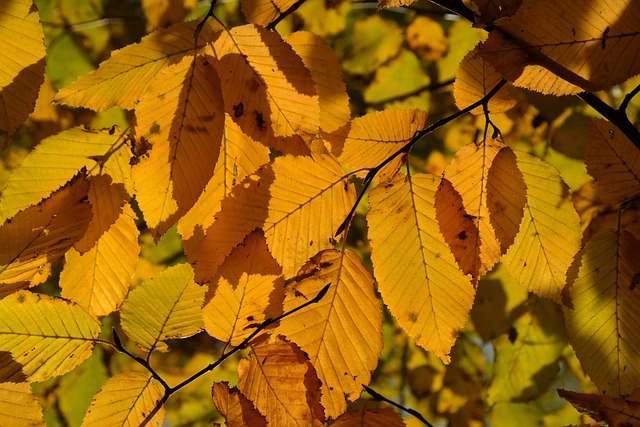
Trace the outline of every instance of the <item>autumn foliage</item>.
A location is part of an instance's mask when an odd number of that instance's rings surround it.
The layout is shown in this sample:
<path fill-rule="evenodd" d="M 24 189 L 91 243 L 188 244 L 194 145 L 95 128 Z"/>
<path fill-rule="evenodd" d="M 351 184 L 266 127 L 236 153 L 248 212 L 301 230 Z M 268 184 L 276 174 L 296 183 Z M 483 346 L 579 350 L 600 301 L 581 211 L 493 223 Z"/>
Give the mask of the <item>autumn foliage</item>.
<path fill-rule="evenodd" d="M 632 0 L 444 1 L 381 0 L 377 12 L 339 1 L 243 0 L 237 3 L 143 0 L 137 12 L 125 2 L 58 0 L 1 0 L 0 9 L 0 126 L 3 142 L 0 191 L 0 425 L 160 425 L 297 426 L 399 426 L 441 422 L 452 426 L 575 425 L 604 421 L 612 425 L 640 425 L 640 134 L 639 130 L 640 8 Z M 394 411 L 388 403 L 413 408 L 415 416 Z M 138 27 L 124 24 L 114 17 L 132 19 Z"/>

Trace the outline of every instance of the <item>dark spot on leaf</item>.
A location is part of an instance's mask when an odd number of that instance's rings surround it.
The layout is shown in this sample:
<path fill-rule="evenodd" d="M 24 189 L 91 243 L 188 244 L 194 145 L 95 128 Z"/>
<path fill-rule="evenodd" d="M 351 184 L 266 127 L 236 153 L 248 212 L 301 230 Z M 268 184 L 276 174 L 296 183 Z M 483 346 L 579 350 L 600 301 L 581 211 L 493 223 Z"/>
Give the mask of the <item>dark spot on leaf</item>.
<path fill-rule="evenodd" d="M 313 246 L 313 241 L 312 239 L 309 243 L 310 246 Z"/>
<path fill-rule="evenodd" d="M 267 357 L 266 357 L 262 360 L 261 365 L 264 365 L 266 363 L 267 359 Z"/>
<path fill-rule="evenodd" d="M 160 132 L 160 127 L 155 121 L 151 126 L 149 130 L 149 134 L 152 135 L 157 133 Z"/>
<path fill-rule="evenodd" d="M 418 316 L 417 314 L 413 312 L 409 312 L 408 315 L 409 321 L 413 323 L 414 323 L 418 320 Z"/>
<path fill-rule="evenodd" d="M 463 240 L 465 240 L 467 238 L 467 234 L 466 231 L 462 230 L 464 231 L 462 231 L 457 235 L 458 239 Z"/>
<path fill-rule="evenodd" d="M 577 36 L 576 35 L 576 29 L 575 27 L 571 27 L 573 28 L 571 29 L 573 37 Z"/>
<path fill-rule="evenodd" d="M 610 28 L 611 27 L 607 26 L 603 33 L 602 38 L 601 44 L 601 48 L 604 50 L 606 47 L 606 38 L 610 30 Z"/>
<path fill-rule="evenodd" d="M 630 290 L 633 291 L 640 282 L 640 273 L 636 273 L 632 278 L 630 286 Z"/>
<path fill-rule="evenodd" d="M 242 102 L 241 102 L 238 104 L 233 106 L 234 113 L 234 117 L 238 118 L 242 116 L 244 111 L 244 107 Z"/>
<path fill-rule="evenodd" d="M 249 316 L 245 319 L 248 321 L 252 321 L 254 320 L 254 316 Z"/>
<path fill-rule="evenodd" d="M 265 129 L 265 121 L 261 112 L 257 112 L 256 110 L 255 115 L 256 123 L 259 129 L 259 130 L 264 131 Z"/>
<path fill-rule="evenodd" d="M 19 295 L 17 299 L 17 302 L 21 304 L 24 303 L 25 299 L 24 295 Z"/>
<path fill-rule="evenodd" d="M 516 341 L 518 334 L 518 333 L 516 329 L 517 328 L 511 327 L 508 332 L 508 336 L 509 340 L 512 344 Z"/>
<path fill-rule="evenodd" d="M 335 390 L 334 389 L 334 388 L 330 386 L 329 389 L 331 391 Z"/>
<path fill-rule="evenodd" d="M 108 133 L 110 134 L 108 135 L 113 135 L 115 132 L 115 125 L 110 128 Z"/>

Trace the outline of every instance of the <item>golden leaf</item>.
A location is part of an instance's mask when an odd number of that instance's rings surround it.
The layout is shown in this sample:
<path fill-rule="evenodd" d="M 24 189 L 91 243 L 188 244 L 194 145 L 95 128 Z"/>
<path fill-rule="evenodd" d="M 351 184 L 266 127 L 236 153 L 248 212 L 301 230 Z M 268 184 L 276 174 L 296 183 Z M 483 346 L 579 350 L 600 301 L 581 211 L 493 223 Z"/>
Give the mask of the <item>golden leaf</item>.
<path fill-rule="evenodd" d="M 406 426 L 399 414 L 391 409 L 384 408 L 382 409 L 364 409 L 357 411 L 347 412 L 336 419 L 331 425 L 335 427 L 402 427 Z"/>
<path fill-rule="evenodd" d="M 336 131 L 346 125 L 350 119 L 351 113 L 349 98 L 343 78 L 341 66 L 331 46 L 326 43 L 316 34 L 304 31 L 299 31 L 285 37 L 285 40 L 302 59 L 304 64 L 311 74 L 318 96 L 320 109 L 319 124 L 320 129 L 325 135 Z"/>
<path fill-rule="evenodd" d="M 71 302 L 41 294 L 36 294 L 22 290 L 0 300 L 0 352 L 10 352 L 12 358 L 8 361 L 4 356 L 0 365 L 0 382 L 17 382 L 21 381 L 38 382 L 67 373 L 79 365 L 92 354 L 93 347 L 101 331 L 100 323 L 81 307 Z"/>
<path fill-rule="evenodd" d="M 450 249 L 439 230 L 434 203 L 435 194 L 442 179 L 433 175 L 419 174 L 409 177 L 400 175 L 370 191 L 371 208 L 367 217 L 368 221 L 374 271 L 383 299 L 400 324 L 418 345 L 434 353 L 446 363 L 450 361 L 449 352 L 456 340 L 458 331 L 464 326 L 473 302 L 475 292 L 469 277 L 461 272 Z"/>
<path fill-rule="evenodd" d="M 178 63 L 170 66 L 160 73 L 148 87 L 148 91 L 136 108 L 136 132 L 139 138 L 143 138 L 151 144 L 149 155 L 141 158 L 139 163 L 133 167 L 132 174 L 136 190 L 136 197 L 148 225 L 157 236 L 163 234 L 194 205 L 214 173 L 215 161 L 219 156 L 225 118 L 220 83 L 214 68 L 201 56 L 195 58 L 185 57 Z"/>
<path fill-rule="evenodd" d="M 514 242 L 502 259 L 507 270 L 518 282 L 537 295 L 559 303 L 561 299 L 561 293 L 567 279 L 567 271 L 581 245 L 581 235 L 579 218 L 571 202 L 566 185 L 555 168 L 539 159 L 522 152 L 516 152 L 517 165 L 523 176 L 527 189 L 527 200 L 521 225 Z"/>
<path fill-rule="evenodd" d="M 45 426 L 41 407 L 36 397 L 33 393 L 28 383 L 2 383 L 0 386 L 0 425 L 11 426 Z"/>
<path fill-rule="evenodd" d="M 49 265 L 63 255 L 84 233 L 91 218 L 90 205 L 84 201 L 89 186 L 86 180 L 79 180 L 56 192 L 47 200 L 20 213 L 0 227 L 0 260 L 0 296 L 4 296 L 18 289 L 43 283 L 49 274 Z"/>
<path fill-rule="evenodd" d="M 604 4 L 594 3 L 585 4 L 582 0 L 543 0 L 528 8 L 522 8 L 514 15 L 496 24 L 498 28 L 492 32 L 480 49 L 482 56 L 500 73 L 516 85 L 547 94 L 560 95 L 574 94 L 584 91 L 596 92 L 622 82 L 640 72 L 640 35 L 637 31 L 640 13 L 632 0 L 621 0 Z"/>
<path fill-rule="evenodd" d="M 558 395 L 571 403 L 578 411 L 589 416 L 598 422 L 598 424 L 605 425 L 612 427 L 620 427 L 637 425 L 640 421 L 640 402 L 603 395 L 588 394 L 578 393 L 562 389 L 558 389 Z"/>
<path fill-rule="evenodd" d="M 436 61 L 442 58 L 448 49 L 448 40 L 440 23 L 426 16 L 418 16 L 407 26 L 406 33 L 406 37 L 409 48 L 418 54 L 421 59 Z"/>
<path fill-rule="evenodd" d="M 184 23 L 178 23 L 166 29 L 161 29 L 146 36 L 138 43 L 129 45 L 122 49 L 113 51 L 109 59 L 100 64 L 99 68 L 88 75 L 80 78 L 72 84 L 59 91 L 56 100 L 67 105 L 86 108 L 98 111 L 105 111 L 112 107 L 117 106 L 131 110 L 142 97 L 153 80 L 153 77 L 168 65 L 178 62 L 185 56 L 194 53 L 194 33 L 198 20 Z M 203 28 L 198 39 L 197 49 L 204 47 L 206 42 L 214 37 L 213 28 L 207 24 Z"/>
<path fill-rule="evenodd" d="M 640 319 L 640 295 L 633 282 L 633 278 L 640 273 L 638 266 L 640 242 L 629 233 L 623 231 L 622 235 L 609 231 L 597 234 L 590 239 L 581 253 L 581 262 L 576 279 L 569 290 L 573 309 L 565 308 L 565 318 L 569 339 L 584 369 L 599 389 L 613 396 L 625 396 L 634 392 L 640 383 L 640 366 L 637 362 L 640 357 L 640 337 L 637 326 Z"/>
<path fill-rule="evenodd" d="M 284 307 L 285 312 L 315 297 L 322 288 L 331 283 L 329 290 L 322 300 L 283 319 L 277 331 L 302 349 L 308 356 L 321 382 L 322 405 L 325 409 L 325 416 L 335 418 L 346 410 L 345 396 L 352 401 L 358 398 L 362 390 L 361 384 L 369 384 L 371 373 L 377 365 L 382 346 L 382 316 L 378 299 L 374 292 L 373 279 L 356 253 L 349 251 L 343 253 L 333 250 L 326 250 L 313 257 L 286 288 L 287 292 Z"/>
<path fill-rule="evenodd" d="M 496 354 L 496 359 L 493 376 L 487 392 L 487 403 L 492 406 L 498 402 L 527 401 L 534 399 L 546 390 L 554 379 L 558 369 L 558 360 L 567 344 L 567 340 L 564 328 L 558 328 L 562 323 L 562 315 L 557 306 L 533 295 L 530 307 L 513 323 L 508 334 L 503 334 L 493 341 Z"/>
<path fill-rule="evenodd" d="M 215 42 L 211 60 L 221 77 L 226 112 L 237 122 L 243 132 L 255 140 L 280 151 L 298 155 L 306 155 L 310 153 L 308 145 L 319 131 L 319 101 L 311 74 L 305 67 L 301 58 L 276 33 L 254 25 L 244 25 L 223 33 Z"/>
<path fill-rule="evenodd" d="M 17 128 L 26 120 L 30 113 L 34 110 L 40 87 L 44 81 L 45 67 L 45 53 L 44 36 L 37 9 L 33 0 L 3 0 L 0 9 L 0 44 L 4 47 L 0 53 L 0 129 L 6 131 L 10 138 Z"/>
<path fill-rule="evenodd" d="M 243 394 L 235 387 L 230 389 L 227 382 L 213 383 L 212 394 L 216 407 L 220 413 L 225 419 L 228 427 L 262 427 L 266 426 L 266 422 L 265 418 Z"/>
<path fill-rule="evenodd" d="M 256 24 L 262 27 L 266 27 L 295 4 L 297 0 L 242 0 L 241 5 L 242 11 L 249 23 Z"/>
<path fill-rule="evenodd" d="M 83 254 L 73 249 L 67 252 L 65 265 L 60 275 L 59 285 L 62 290 L 61 296 L 77 303 L 96 316 L 106 315 L 116 310 L 124 299 L 129 289 L 129 284 L 135 270 L 139 252 L 138 237 L 139 233 L 135 223 L 136 214 L 129 205 L 125 205 L 123 211 L 116 220 L 97 241 L 91 250 Z"/>
<path fill-rule="evenodd" d="M 282 314 L 283 286 L 282 269 L 268 251 L 264 236 L 258 232 L 253 232 L 226 258 L 211 283 L 202 310 L 205 328 L 210 335 L 223 342 L 228 342 L 235 347 L 254 331 L 255 327 L 268 318 L 274 318 Z"/>
<path fill-rule="evenodd" d="M 213 176 L 207 184 L 195 205 L 178 221 L 178 231 L 182 236 L 184 249 L 188 259 L 192 260 L 204 236 L 204 231 L 213 224 L 215 216 L 221 209 L 221 201 L 231 192 L 232 188 L 242 181 L 249 175 L 255 172 L 261 166 L 269 162 L 269 148 L 254 141 L 243 133 L 238 126 L 227 114 L 225 120 L 225 127 L 220 154 L 215 167 Z"/>
<path fill-rule="evenodd" d="M 84 419 L 82 426 L 112 426 L 137 427 L 141 425 L 146 418 L 161 400 L 164 394 L 164 390 L 160 383 L 148 373 L 136 371 L 124 371 L 108 379 L 100 391 L 96 394 Z M 163 426 L 164 410 L 162 406 L 147 425 L 152 426 Z"/>
<path fill-rule="evenodd" d="M 397 7 L 408 6 L 415 2 L 417 0 L 378 0 L 379 6 L 382 8 L 390 8 Z"/>
<path fill-rule="evenodd" d="M 167 351 L 168 347 L 165 341 L 171 339 L 188 337 L 197 333 L 204 328 L 202 317 L 201 308 L 204 298 L 205 288 L 198 285 L 193 281 L 193 270 L 189 264 L 179 264 L 168 268 L 132 291 L 124 302 L 120 311 L 122 328 L 133 341 L 146 351 Z"/>
<path fill-rule="evenodd" d="M 479 54 L 479 48 L 475 48 L 464 57 L 457 71 L 454 86 L 454 98 L 457 107 L 461 110 L 484 98 L 502 79 L 501 75 Z M 492 114 L 506 112 L 515 106 L 516 100 L 510 97 L 507 93 L 504 86 L 488 101 L 488 111 Z M 483 106 L 478 106 L 470 112 L 476 115 L 480 115 L 484 113 Z"/>
<path fill-rule="evenodd" d="M 274 342 L 270 343 L 266 340 L 259 344 L 252 345 L 251 360 L 241 359 L 238 368 L 238 389 L 252 401 L 257 409 L 264 414 L 269 425 L 286 427 L 293 426 L 307 427 L 314 419 L 324 423 L 323 409 L 319 402 L 320 398 L 319 388 L 320 384 L 313 368 L 302 351 L 294 345 L 278 337 Z"/>
<path fill-rule="evenodd" d="M 596 179 L 598 194 L 603 200 L 614 204 L 629 200 L 640 195 L 640 153 L 637 147 L 621 132 L 607 120 L 588 117 L 587 121 L 588 125 L 588 141 L 586 155 L 586 162 L 588 173 Z"/>
<path fill-rule="evenodd" d="M 340 165 L 328 155 L 319 155 L 314 158 L 287 156 L 279 157 L 271 164 L 259 169 L 257 173 L 248 177 L 225 199 L 213 225 L 207 230 L 195 261 L 196 279 L 200 283 L 209 280 L 233 248 L 238 244 L 255 228 L 263 229 L 271 253 L 281 266 L 285 277 L 292 277 L 317 251 L 333 247 L 334 241 L 332 236 L 349 211 L 355 199 L 353 184 L 347 182 Z"/>
<path fill-rule="evenodd" d="M 118 137 L 114 137 L 105 131 L 92 131 L 79 128 L 74 128 L 45 139 L 32 150 L 19 166 L 13 170 L 4 185 L 0 199 L 0 224 L 21 210 L 38 203 L 67 182 L 84 167 L 90 172 L 99 167 L 102 157 L 116 145 Z"/>

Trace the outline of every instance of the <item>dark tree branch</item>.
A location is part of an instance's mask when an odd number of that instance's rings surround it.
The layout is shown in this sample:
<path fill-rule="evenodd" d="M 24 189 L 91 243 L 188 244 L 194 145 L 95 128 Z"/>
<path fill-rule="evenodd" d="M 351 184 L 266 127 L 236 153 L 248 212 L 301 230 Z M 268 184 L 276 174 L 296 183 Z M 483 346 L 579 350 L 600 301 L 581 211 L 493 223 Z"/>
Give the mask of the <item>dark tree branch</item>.
<path fill-rule="evenodd" d="M 269 24 L 268 24 L 266 28 L 270 30 L 274 30 L 277 25 L 288 16 L 292 13 L 296 11 L 306 0 L 299 0 L 290 7 L 290 8 L 283 12 L 273 21 Z"/>
<path fill-rule="evenodd" d="M 415 410 L 401 405 L 383 396 L 364 384 L 361 385 L 375 400 L 383 401 L 400 409 L 412 415 L 426 425 L 430 427 L 435 427 L 431 423 L 424 418 L 420 413 Z"/>
<path fill-rule="evenodd" d="M 371 105 L 377 106 L 381 106 L 386 103 L 406 99 L 412 96 L 418 95 L 423 92 L 427 91 L 431 92 L 439 89 L 446 86 L 453 84 L 456 78 L 452 78 L 441 82 L 432 83 L 420 87 L 411 92 L 401 95 L 385 99 L 376 103 Z"/>
<path fill-rule="evenodd" d="M 630 101 L 637 95 L 640 90 L 640 84 L 639 84 L 628 94 L 625 97 L 618 109 L 618 111 L 621 111 L 626 112 L 626 110 Z"/>
<path fill-rule="evenodd" d="M 626 114 L 626 103 L 623 108 L 617 110 L 613 108 L 592 93 L 585 92 L 577 95 L 581 99 L 596 110 L 599 113 L 613 124 L 640 150 L 640 132 L 629 120 Z"/>
<path fill-rule="evenodd" d="M 470 21 L 470 22 L 474 23 L 475 19 L 475 15 L 473 11 L 466 6 L 461 0 L 429 0 L 430 2 L 439 6 Z"/>

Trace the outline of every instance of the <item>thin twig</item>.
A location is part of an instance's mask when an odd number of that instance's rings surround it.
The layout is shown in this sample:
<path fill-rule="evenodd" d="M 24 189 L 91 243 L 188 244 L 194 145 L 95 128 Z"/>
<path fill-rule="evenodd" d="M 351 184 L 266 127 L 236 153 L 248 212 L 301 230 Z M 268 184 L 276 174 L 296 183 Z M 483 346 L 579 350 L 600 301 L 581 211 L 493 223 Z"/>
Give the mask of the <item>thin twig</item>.
<path fill-rule="evenodd" d="M 614 109 L 595 95 L 588 92 L 586 92 L 576 95 L 589 105 L 618 128 L 639 150 L 640 148 L 640 132 L 629 120 L 624 109 Z"/>
<path fill-rule="evenodd" d="M 475 21 L 475 17 L 474 12 L 470 9 L 460 0 L 428 0 L 432 3 L 437 5 L 458 15 L 465 18 L 473 23 Z"/>
<path fill-rule="evenodd" d="M 376 400 L 383 401 L 396 407 L 412 415 L 426 425 L 430 427 L 435 427 L 431 423 L 424 418 L 420 413 L 413 409 L 408 408 L 385 397 L 375 391 L 362 383 L 362 387 Z"/>
<path fill-rule="evenodd" d="M 168 384 L 164 380 L 150 365 L 148 357 L 147 360 L 135 355 L 130 352 L 123 346 L 115 328 L 112 328 L 113 335 L 114 339 L 115 347 L 118 351 L 126 355 L 135 361 L 149 371 L 155 379 L 156 379 L 164 386 L 165 390 L 169 388 Z"/>
<path fill-rule="evenodd" d="M 296 11 L 306 0 L 298 0 L 288 9 L 280 14 L 276 19 L 266 26 L 266 28 L 270 30 L 274 30 L 277 25 L 288 16 L 292 13 Z"/>
<path fill-rule="evenodd" d="M 637 95 L 640 91 L 640 85 L 639 83 L 632 91 L 626 95 L 618 109 L 618 111 L 626 112 L 628 105 L 635 95 Z"/>
<path fill-rule="evenodd" d="M 380 106 L 386 103 L 402 100 L 409 98 L 409 97 L 418 95 L 423 92 L 427 91 L 432 92 L 446 86 L 453 84 L 456 78 L 452 78 L 441 82 L 431 83 L 427 85 L 422 86 L 408 93 L 384 99 L 371 105 Z"/>

